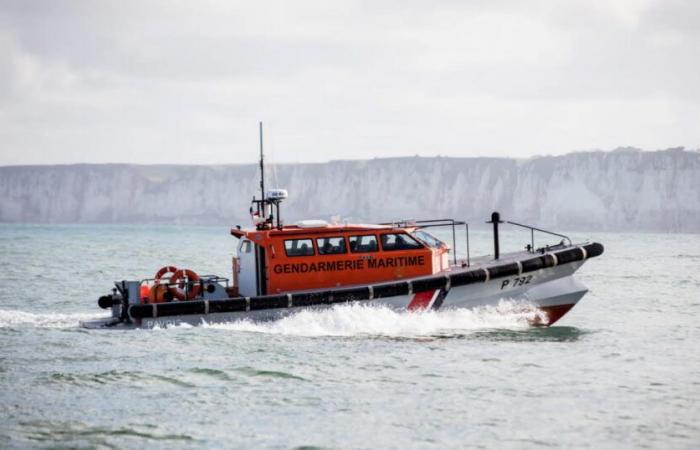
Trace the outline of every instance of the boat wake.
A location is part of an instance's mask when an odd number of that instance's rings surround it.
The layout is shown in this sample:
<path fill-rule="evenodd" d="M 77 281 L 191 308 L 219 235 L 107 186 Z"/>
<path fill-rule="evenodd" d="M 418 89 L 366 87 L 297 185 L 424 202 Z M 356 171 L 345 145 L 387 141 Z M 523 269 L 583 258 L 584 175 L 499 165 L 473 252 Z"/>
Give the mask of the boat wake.
<path fill-rule="evenodd" d="M 47 328 L 65 328 L 76 327 L 81 320 L 87 320 L 94 317 L 96 313 L 74 313 L 70 314 L 52 313 L 34 313 L 17 310 L 0 309 L 0 328 L 30 327 Z"/>
<path fill-rule="evenodd" d="M 521 330 L 529 328 L 531 323 L 543 317 L 543 313 L 531 304 L 520 301 L 503 300 L 496 306 L 481 307 L 473 309 L 456 309 L 416 312 L 398 312 L 389 308 L 357 304 L 339 305 L 324 310 L 305 310 L 279 320 L 268 322 L 257 322 L 246 320 L 221 324 L 204 324 L 210 328 L 262 333 L 311 337 L 318 336 L 377 336 L 400 337 L 428 337 L 453 335 L 495 329 Z"/>
<path fill-rule="evenodd" d="M 203 324 L 205 328 L 270 334 L 311 337 L 318 336 L 373 336 L 406 337 L 450 336 L 493 329 L 512 330 L 528 329 L 532 323 L 543 318 L 543 313 L 531 304 L 521 301 L 503 300 L 496 306 L 488 306 L 471 309 L 451 309 L 432 311 L 410 312 L 406 311 L 398 312 L 386 307 L 357 304 L 336 305 L 327 309 L 307 309 L 278 320 L 261 322 L 245 319 L 229 323 Z M 0 309 L 0 328 L 34 327 L 39 328 L 70 328 L 77 327 L 80 321 L 94 318 L 94 313 L 35 313 L 16 310 Z M 194 328 L 189 324 L 166 327 L 169 328 Z"/>

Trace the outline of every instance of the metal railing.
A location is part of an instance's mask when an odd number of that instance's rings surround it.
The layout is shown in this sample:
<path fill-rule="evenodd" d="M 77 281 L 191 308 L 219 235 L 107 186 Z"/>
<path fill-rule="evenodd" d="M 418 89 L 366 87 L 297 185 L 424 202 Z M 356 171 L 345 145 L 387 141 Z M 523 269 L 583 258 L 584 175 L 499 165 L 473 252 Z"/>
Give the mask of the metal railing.
<path fill-rule="evenodd" d="M 456 230 L 457 225 L 464 225 L 466 234 L 467 261 L 466 265 L 470 267 L 470 255 L 469 232 L 469 226 L 467 222 L 453 219 L 439 219 L 417 220 L 408 220 L 405 219 L 387 223 L 380 223 L 380 225 L 387 225 L 400 228 L 413 227 L 421 229 L 425 228 L 450 226 L 452 229 L 452 243 L 453 261 L 456 266 L 457 263 Z"/>
<path fill-rule="evenodd" d="M 562 238 L 568 241 L 569 245 L 572 245 L 572 241 L 568 236 L 558 233 L 543 229 L 511 221 L 506 221 L 506 223 L 520 227 L 525 228 L 530 230 L 531 236 L 531 241 L 530 250 L 533 254 L 535 251 L 535 247 L 534 232 L 536 231 L 555 236 Z"/>
<path fill-rule="evenodd" d="M 208 284 L 217 284 L 222 285 L 224 289 L 228 289 L 230 280 L 227 278 L 214 275 L 200 275 L 199 280 L 194 281 L 185 276 L 183 279 L 172 283 L 169 277 L 163 277 L 156 285 L 155 278 L 148 278 L 140 280 L 139 287 L 145 283 L 153 287 L 154 285 L 165 286 L 167 291 L 169 291 L 174 288 L 182 289 L 186 299 L 195 286 L 199 286 L 199 292 L 195 298 L 204 298 L 205 289 Z"/>
<path fill-rule="evenodd" d="M 386 225 L 400 228 L 415 227 L 419 229 L 435 227 L 446 227 L 448 226 L 452 228 L 452 243 L 453 261 L 455 265 L 458 264 L 456 241 L 456 230 L 457 226 L 464 225 L 465 229 L 466 249 L 466 267 L 471 267 L 470 247 L 469 224 L 465 221 L 449 219 L 411 220 L 402 219 L 394 222 L 382 223 L 379 225 Z M 512 221 L 499 222 L 500 223 L 505 223 L 530 230 L 531 240 L 529 248 L 525 248 L 531 253 L 536 253 L 534 231 L 558 237 L 568 242 L 568 245 L 572 245 L 572 240 L 566 235 L 548 230 Z M 497 231 L 495 231 L 494 240 L 494 245 L 496 249 L 498 248 L 498 240 Z M 494 257 L 498 258 L 498 250 L 495 249 Z"/>

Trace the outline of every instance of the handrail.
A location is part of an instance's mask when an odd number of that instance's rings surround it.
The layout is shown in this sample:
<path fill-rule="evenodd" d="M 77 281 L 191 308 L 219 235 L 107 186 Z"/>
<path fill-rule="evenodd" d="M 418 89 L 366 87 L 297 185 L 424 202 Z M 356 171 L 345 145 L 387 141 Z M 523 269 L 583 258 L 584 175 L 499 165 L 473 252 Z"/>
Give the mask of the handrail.
<path fill-rule="evenodd" d="M 187 296 L 194 285 L 199 285 L 200 287 L 199 297 L 204 298 L 204 283 L 210 283 L 223 284 L 224 289 L 228 289 L 230 280 L 228 278 L 215 275 L 210 275 L 199 275 L 200 279 L 196 282 L 186 278 L 181 281 L 182 282 L 171 283 L 169 278 L 164 278 L 160 280 L 159 285 L 165 286 L 169 289 L 182 284 L 185 292 L 185 296 Z M 139 285 L 156 281 L 156 278 L 146 278 L 140 280 Z M 162 281 L 167 279 L 167 281 Z"/>
<path fill-rule="evenodd" d="M 534 237 L 534 231 L 538 231 L 543 233 L 552 235 L 560 237 L 567 240 L 570 246 L 572 245 L 572 240 L 568 236 L 558 233 L 527 225 L 511 221 L 506 221 L 506 223 L 528 229 L 530 229 L 531 233 L 531 251 L 535 252 Z"/>
<path fill-rule="evenodd" d="M 469 227 L 468 223 L 465 222 L 466 236 L 466 240 L 467 260 L 467 267 L 470 267 L 470 253 L 469 234 Z"/>
<path fill-rule="evenodd" d="M 414 226 L 420 228 L 424 228 L 453 225 L 463 225 L 467 222 L 446 218 L 444 219 L 415 220 L 406 219 L 390 222 L 379 223 L 378 225 L 384 225 L 402 227 L 400 228 L 410 227 Z"/>
<path fill-rule="evenodd" d="M 385 223 L 381 223 L 378 225 L 387 225 L 401 228 L 414 227 L 422 229 L 423 228 L 450 226 L 452 227 L 452 242 L 453 259 L 455 266 L 457 263 L 456 230 L 456 225 L 465 225 L 466 233 L 467 261 L 467 266 L 470 266 L 470 259 L 469 230 L 469 226 L 467 222 L 453 219 L 442 218 L 444 219 L 414 220 L 409 220 L 405 219 L 397 221 Z"/>
<path fill-rule="evenodd" d="M 379 223 L 383 225 L 393 226 L 401 228 L 411 227 L 422 228 L 426 228 L 448 226 L 452 226 L 452 239 L 453 259 L 455 264 L 457 264 L 456 231 L 455 228 L 458 225 L 464 225 L 466 236 L 466 265 L 471 267 L 470 254 L 469 223 L 465 221 L 444 218 L 442 219 L 416 220 L 403 219 L 391 222 Z M 505 223 L 527 229 L 531 230 L 531 242 L 529 251 L 535 253 L 534 234 L 535 231 L 559 237 L 564 239 L 572 246 L 572 241 L 569 236 L 533 226 L 511 221 L 506 221 Z"/>

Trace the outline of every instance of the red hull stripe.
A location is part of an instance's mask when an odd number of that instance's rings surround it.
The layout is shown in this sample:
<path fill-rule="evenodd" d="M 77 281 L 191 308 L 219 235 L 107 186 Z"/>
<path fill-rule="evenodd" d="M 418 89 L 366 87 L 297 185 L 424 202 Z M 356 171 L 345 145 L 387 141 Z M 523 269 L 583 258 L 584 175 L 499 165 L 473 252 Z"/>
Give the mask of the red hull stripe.
<path fill-rule="evenodd" d="M 431 291 L 427 291 L 414 294 L 413 298 L 411 300 L 407 306 L 407 310 L 411 311 L 429 309 L 432 307 L 439 294 L 440 290 L 435 290 Z"/>
<path fill-rule="evenodd" d="M 551 326 L 567 313 L 575 304 L 565 304 L 567 305 L 546 306 L 542 306 L 538 308 L 545 312 L 547 317 L 546 321 L 536 320 L 535 325 L 540 325 Z"/>

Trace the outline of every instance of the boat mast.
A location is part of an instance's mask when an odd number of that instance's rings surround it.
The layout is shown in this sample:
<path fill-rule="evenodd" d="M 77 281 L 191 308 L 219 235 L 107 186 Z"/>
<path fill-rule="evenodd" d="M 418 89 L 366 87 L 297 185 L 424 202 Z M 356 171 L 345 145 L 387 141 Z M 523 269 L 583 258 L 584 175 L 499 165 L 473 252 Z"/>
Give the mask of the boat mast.
<path fill-rule="evenodd" d="M 260 164 L 261 176 L 260 180 L 261 198 L 258 204 L 259 216 L 263 221 L 256 226 L 259 231 L 267 228 L 267 205 L 265 197 L 264 182 L 264 165 L 263 142 L 263 127 L 262 122 L 259 122 L 260 154 Z M 255 245 L 256 275 L 257 295 L 265 295 L 267 290 L 266 276 L 265 249 L 260 245 Z"/>
<path fill-rule="evenodd" d="M 259 128 L 260 150 L 260 163 L 261 177 L 260 181 L 261 197 L 263 209 L 264 209 L 265 194 L 264 185 L 264 166 L 263 143 L 263 126 L 262 122 L 259 122 Z"/>

